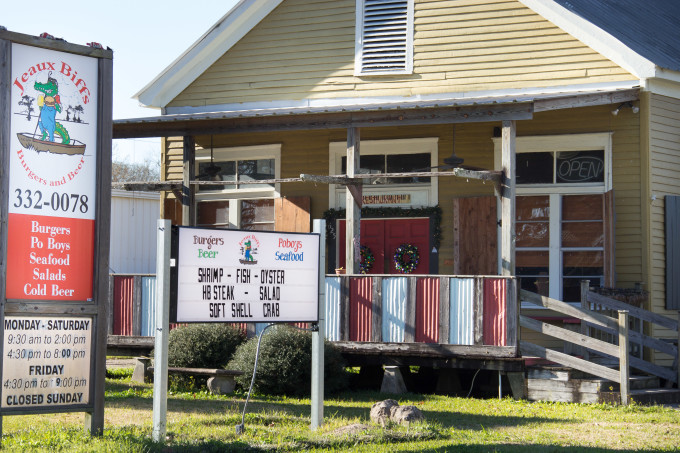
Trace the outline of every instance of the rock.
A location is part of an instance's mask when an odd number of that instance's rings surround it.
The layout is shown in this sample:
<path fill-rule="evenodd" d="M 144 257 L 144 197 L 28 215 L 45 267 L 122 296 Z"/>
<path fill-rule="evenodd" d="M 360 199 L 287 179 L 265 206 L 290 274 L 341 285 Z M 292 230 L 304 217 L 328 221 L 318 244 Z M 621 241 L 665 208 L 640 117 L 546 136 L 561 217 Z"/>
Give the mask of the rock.
<path fill-rule="evenodd" d="M 388 399 L 383 401 L 375 403 L 371 408 L 370 413 L 370 419 L 374 422 L 379 424 L 384 427 L 390 419 L 391 409 L 394 407 L 398 407 L 399 405 L 397 401 L 390 399 Z"/>
<path fill-rule="evenodd" d="M 407 390 L 401 371 L 398 366 L 385 366 L 383 379 L 381 387 L 381 393 L 402 394 L 407 392 Z"/>
<path fill-rule="evenodd" d="M 235 379 L 231 376 L 215 376 L 208 379 L 207 384 L 209 391 L 213 394 L 227 394 L 233 392 L 235 388 Z"/>
<path fill-rule="evenodd" d="M 135 361 L 135 365 L 133 373 L 132 380 L 134 382 L 144 383 L 147 377 L 149 377 L 149 373 L 148 369 L 151 362 L 151 358 L 141 357 L 137 357 Z"/>
<path fill-rule="evenodd" d="M 355 436 L 359 434 L 362 434 L 371 430 L 371 425 L 357 423 L 338 428 L 331 433 L 333 435 L 340 436 L 344 436 L 346 435 L 351 436 Z"/>
<path fill-rule="evenodd" d="M 416 407 L 411 405 L 409 406 L 401 406 L 397 405 L 390 408 L 390 418 L 393 422 L 404 425 L 408 425 L 415 422 L 424 422 L 424 417 L 421 411 Z"/>

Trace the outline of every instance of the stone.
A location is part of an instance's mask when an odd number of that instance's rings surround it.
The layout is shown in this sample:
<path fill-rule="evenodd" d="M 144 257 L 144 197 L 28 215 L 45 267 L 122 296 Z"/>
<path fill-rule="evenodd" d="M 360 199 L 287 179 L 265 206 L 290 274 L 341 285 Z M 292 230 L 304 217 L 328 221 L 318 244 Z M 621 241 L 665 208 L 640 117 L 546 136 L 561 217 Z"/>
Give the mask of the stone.
<path fill-rule="evenodd" d="M 411 405 L 407 406 L 395 406 L 391 407 L 390 412 L 390 420 L 398 424 L 404 425 L 408 425 L 415 422 L 424 422 L 424 417 L 421 410 L 414 406 Z"/>
<path fill-rule="evenodd" d="M 383 378 L 381 387 L 380 391 L 383 393 L 396 394 L 402 394 L 408 392 L 401 372 L 398 366 L 385 366 Z"/>
<path fill-rule="evenodd" d="M 391 409 L 396 406 L 399 406 L 398 402 L 392 399 L 388 399 L 383 401 L 375 403 L 371 408 L 370 413 L 370 419 L 375 423 L 385 426 L 390 419 Z"/>
<path fill-rule="evenodd" d="M 152 359 L 145 357 L 137 357 L 135 360 L 135 365 L 132 377 L 132 381 L 135 382 L 144 383 L 149 374 L 148 368 L 149 368 Z"/>
<path fill-rule="evenodd" d="M 235 379 L 231 376 L 215 376 L 208 379 L 207 384 L 209 391 L 213 394 L 227 394 L 233 392 L 235 388 Z"/>

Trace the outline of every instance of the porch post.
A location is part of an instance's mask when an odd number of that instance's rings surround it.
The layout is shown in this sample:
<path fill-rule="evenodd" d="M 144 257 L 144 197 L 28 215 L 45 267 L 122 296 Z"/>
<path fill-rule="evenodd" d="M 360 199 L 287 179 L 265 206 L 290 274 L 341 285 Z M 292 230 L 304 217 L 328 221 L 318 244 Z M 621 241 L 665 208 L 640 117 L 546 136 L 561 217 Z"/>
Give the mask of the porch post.
<path fill-rule="evenodd" d="M 515 231 L 515 197 L 516 191 L 515 187 L 516 175 L 515 167 L 516 145 L 516 122 L 507 120 L 502 122 L 502 163 L 503 178 L 501 200 L 501 275 L 506 276 L 515 276 L 515 244 L 516 240 Z"/>
<path fill-rule="evenodd" d="M 182 197 L 182 225 L 187 226 L 196 226 L 195 194 L 195 187 L 190 182 L 195 176 L 195 144 L 194 137 L 190 135 L 183 136 L 183 174 Z"/>
<path fill-rule="evenodd" d="M 351 188 L 348 184 L 346 187 L 346 274 L 352 274 L 359 270 L 360 258 L 360 231 L 361 209 L 359 203 L 351 192 Z M 347 177 L 352 178 L 358 172 L 360 164 L 360 130 L 351 126 L 347 131 Z"/>

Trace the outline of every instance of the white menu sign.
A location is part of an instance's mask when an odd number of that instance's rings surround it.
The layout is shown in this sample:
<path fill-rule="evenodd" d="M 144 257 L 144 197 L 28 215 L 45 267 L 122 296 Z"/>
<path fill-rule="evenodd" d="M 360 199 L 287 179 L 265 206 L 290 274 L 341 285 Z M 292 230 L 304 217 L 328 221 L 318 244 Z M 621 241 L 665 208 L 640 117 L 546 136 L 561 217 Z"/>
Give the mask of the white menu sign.
<path fill-rule="evenodd" d="M 318 322 L 319 248 L 319 234 L 312 234 L 185 228 L 180 228 L 177 262 L 177 299 L 176 322 Z"/>

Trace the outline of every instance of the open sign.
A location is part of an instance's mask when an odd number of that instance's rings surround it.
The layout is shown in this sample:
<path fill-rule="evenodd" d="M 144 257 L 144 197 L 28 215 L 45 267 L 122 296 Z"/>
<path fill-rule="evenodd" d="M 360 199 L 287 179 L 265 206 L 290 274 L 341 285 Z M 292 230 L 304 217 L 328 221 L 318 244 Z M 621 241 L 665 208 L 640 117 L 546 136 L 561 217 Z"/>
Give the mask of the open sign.
<path fill-rule="evenodd" d="M 557 183 L 563 183 L 604 182 L 604 160 L 602 155 L 603 151 L 586 151 L 588 152 L 570 153 L 559 153 L 557 160 Z"/>

